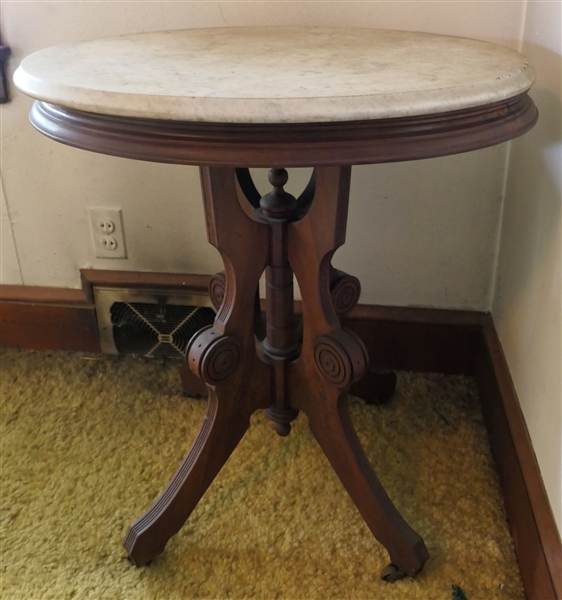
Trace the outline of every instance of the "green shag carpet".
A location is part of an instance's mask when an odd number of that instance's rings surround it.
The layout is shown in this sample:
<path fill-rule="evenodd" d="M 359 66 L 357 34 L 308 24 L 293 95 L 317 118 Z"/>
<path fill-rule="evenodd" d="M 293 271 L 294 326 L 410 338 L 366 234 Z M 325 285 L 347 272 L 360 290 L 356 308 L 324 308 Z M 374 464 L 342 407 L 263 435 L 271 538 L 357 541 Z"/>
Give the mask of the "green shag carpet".
<path fill-rule="evenodd" d="M 306 415 L 300 415 L 289 438 L 279 438 L 263 413 L 255 413 L 250 430 L 180 533 L 170 541 L 164 553 L 147 568 L 131 568 L 120 544 L 130 523 L 144 512 L 172 476 L 199 427 L 206 402 L 181 396 L 176 362 L 3 349 L 1 353 L 1 537 L 1 600 L 93 599 L 172 600 L 244 598 L 285 599 L 451 600 L 456 585 L 469 600 L 523 599 L 523 591 L 473 379 L 466 377 L 400 373 L 398 394 L 386 406 L 369 406 L 351 397 L 351 411 L 360 438 L 383 484 L 405 518 L 424 538 L 432 557 L 416 580 L 404 580 L 392 585 L 380 581 L 379 570 L 389 562 L 385 551 L 372 536 L 308 430 Z"/>

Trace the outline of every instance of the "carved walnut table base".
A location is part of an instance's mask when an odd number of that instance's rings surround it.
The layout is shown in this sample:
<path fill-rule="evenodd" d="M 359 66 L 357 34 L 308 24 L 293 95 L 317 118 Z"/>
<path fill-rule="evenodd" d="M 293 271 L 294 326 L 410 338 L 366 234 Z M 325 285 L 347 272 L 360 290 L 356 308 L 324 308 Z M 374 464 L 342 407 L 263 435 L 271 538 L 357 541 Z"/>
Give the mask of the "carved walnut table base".
<path fill-rule="evenodd" d="M 403 519 L 380 484 L 356 436 L 346 405 L 348 389 L 365 398 L 373 384 L 385 377 L 368 368 L 368 356 L 362 341 L 353 333 L 341 327 L 338 318 L 357 303 L 360 290 L 358 279 L 335 270 L 330 263 L 335 250 L 344 243 L 352 165 L 405 161 L 454 154 L 498 144 L 527 132 L 537 120 L 537 110 L 527 93 L 535 77 L 525 57 L 512 50 L 477 41 L 418 33 L 357 29 L 301 28 L 237 28 L 164 32 L 117 37 L 50 48 L 26 57 L 13 77 L 20 90 L 37 99 L 30 113 L 31 123 L 44 135 L 71 146 L 125 158 L 200 166 L 208 239 L 221 253 L 226 271 L 213 279 L 210 290 L 218 310 L 214 323 L 191 338 L 187 355 L 188 368 L 208 386 L 208 408 L 197 437 L 171 482 L 150 509 L 131 526 L 124 543 L 133 564 L 147 565 L 182 526 L 246 432 L 253 412 L 264 408 L 284 436 L 301 410 L 307 415 L 312 432 L 375 537 L 387 548 L 392 563 L 382 574 L 389 581 L 419 573 L 429 556 L 423 540 Z M 284 191 L 288 167 L 314 167 L 312 179 L 298 199 Z M 250 177 L 248 167 L 270 167 L 271 191 L 261 198 Z M 293 303 L 293 275 L 302 293 L 302 330 L 297 332 Z M 266 317 L 263 323 L 257 295 L 259 278 L 266 271 Z"/>
<path fill-rule="evenodd" d="M 347 392 L 350 385 L 362 378 L 368 365 L 368 356 L 362 341 L 352 332 L 341 327 L 335 307 L 350 309 L 359 298 L 358 280 L 333 269 L 330 260 L 336 249 L 344 243 L 351 167 L 319 167 L 299 200 L 282 190 L 288 175 L 284 169 L 271 169 L 269 179 L 274 189 L 260 200 L 245 170 L 221 167 L 203 167 L 201 174 L 209 240 L 219 250 L 225 263 L 226 286 L 214 326 L 203 329 L 190 340 L 187 357 L 189 367 L 209 388 L 208 406 L 202 428 L 174 478 L 147 513 L 132 525 L 124 544 L 133 563 L 144 566 L 162 551 L 169 538 L 177 533 L 247 430 L 253 411 L 266 408 L 280 435 L 288 435 L 291 423 L 302 409 L 308 417 L 310 428 L 376 538 L 388 549 L 391 560 L 401 572 L 413 576 L 420 571 L 429 555 L 421 538 L 408 526 L 389 499 L 371 467 L 358 440 L 347 410 Z M 259 279 L 266 270 L 266 336 L 262 341 L 255 325 L 254 308 Z M 304 330 L 301 343 L 297 343 L 295 317 L 293 313 L 293 273 L 301 288 Z M 223 289 L 219 276 L 213 288 Z"/>

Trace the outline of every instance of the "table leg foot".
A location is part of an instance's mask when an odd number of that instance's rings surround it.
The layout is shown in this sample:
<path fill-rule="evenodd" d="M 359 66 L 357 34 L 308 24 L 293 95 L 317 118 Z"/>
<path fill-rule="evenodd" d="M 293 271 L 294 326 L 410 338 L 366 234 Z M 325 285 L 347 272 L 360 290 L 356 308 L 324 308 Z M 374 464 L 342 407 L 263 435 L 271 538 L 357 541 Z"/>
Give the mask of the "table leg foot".
<path fill-rule="evenodd" d="M 388 583 L 395 583 L 395 582 L 405 578 L 407 575 L 398 567 L 395 564 L 391 563 L 381 570 L 381 579 Z"/>
<path fill-rule="evenodd" d="M 330 402 L 326 402 L 326 390 L 322 390 L 322 399 L 308 405 L 308 412 L 310 427 L 326 456 L 375 537 L 388 550 L 392 564 L 396 566 L 396 573 L 401 572 L 413 578 L 422 568 L 430 556 L 422 539 L 404 520 L 386 493 L 375 473 L 358 439 L 347 408 L 347 395 L 333 392 Z"/>
<path fill-rule="evenodd" d="M 162 552 L 169 539 L 178 532 L 249 427 L 250 414 L 241 413 L 233 402 L 220 402 L 214 389 L 210 394 L 206 413 L 200 430 L 188 453 L 174 476 L 166 488 L 146 513 L 132 524 L 123 543 L 131 562 L 139 567 L 147 564 Z"/>

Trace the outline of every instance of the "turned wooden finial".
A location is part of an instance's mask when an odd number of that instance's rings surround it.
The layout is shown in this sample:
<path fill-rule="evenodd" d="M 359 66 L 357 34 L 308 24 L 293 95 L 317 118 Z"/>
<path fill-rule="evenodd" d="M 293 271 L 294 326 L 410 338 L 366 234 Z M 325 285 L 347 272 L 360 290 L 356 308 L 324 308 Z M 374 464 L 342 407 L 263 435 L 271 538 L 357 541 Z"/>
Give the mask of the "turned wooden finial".
<path fill-rule="evenodd" d="M 283 168 L 271 168 L 268 174 L 268 178 L 269 182 L 272 186 L 272 191 L 262 197 L 260 201 L 260 205 L 265 215 L 271 217 L 279 219 L 288 218 L 297 206 L 297 201 L 295 197 L 284 190 L 283 187 L 288 181 L 288 172 Z"/>
<path fill-rule="evenodd" d="M 286 169 L 282 168 L 271 168 L 268 174 L 268 180 L 271 185 L 275 188 L 281 188 L 281 192 L 283 187 L 287 183 L 288 179 L 288 173 Z"/>

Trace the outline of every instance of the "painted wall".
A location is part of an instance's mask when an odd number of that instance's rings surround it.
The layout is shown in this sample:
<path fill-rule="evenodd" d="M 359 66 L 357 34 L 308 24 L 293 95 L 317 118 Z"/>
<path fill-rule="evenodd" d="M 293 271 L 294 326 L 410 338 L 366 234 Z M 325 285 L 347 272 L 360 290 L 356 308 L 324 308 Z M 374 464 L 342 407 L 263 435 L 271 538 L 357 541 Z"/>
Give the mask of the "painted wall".
<path fill-rule="evenodd" d="M 2 165 L 4 185 L 19 266 L 7 254 L 2 258 L 14 268 L 4 268 L 3 282 L 31 285 L 79 287 L 79 267 L 207 273 L 221 269 L 218 253 L 206 243 L 197 170 L 193 167 L 158 165 L 96 155 L 55 144 L 38 134 L 26 123 L 31 101 L 14 90 L 14 101 L 3 108 Z M 361 277 L 364 303 L 483 309 L 490 307 L 505 165 L 506 145 L 458 156 L 398 165 L 361 167 L 354 170 L 347 246 L 337 252 L 334 265 Z M 59 43 L 130 32 L 189 27 L 260 24 L 305 24 L 376 27 L 418 30 L 480 38 L 517 48 L 524 5 L 516 2 L 142 2 L 16 2 L 2 2 L 2 27 L 5 41 L 12 49 L 11 71 L 30 52 Z M 95 260 L 88 227 L 87 206 L 116 206 L 122 208 L 129 256 L 127 260 Z M 303 175 L 291 176 L 296 186 L 303 185 Z"/>
<path fill-rule="evenodd" d="M 493 306 L 493 315 L 511 372 L 558 525 L 562 531 L 562 422 L 561 257 L 562 138 L 561 57 L 562 52 L 561 29 L 561 4 L 530 1 L 527 7 L 522 49 L 537 70 L 537 80 L 531 94 L 539 109 L 540 117 L 537 126 L 527 135 L 513 142 L 509 163 L 497 277 L 497 289 Z"/>
<path fill-rule="evenodd" d="M 5 198 L 2 180 L 0 176 L 1 221 L 0 240 L 0 281 L 18 284 L 22 283 L 18 259 L 14 241 L 9 212 Z"/>

